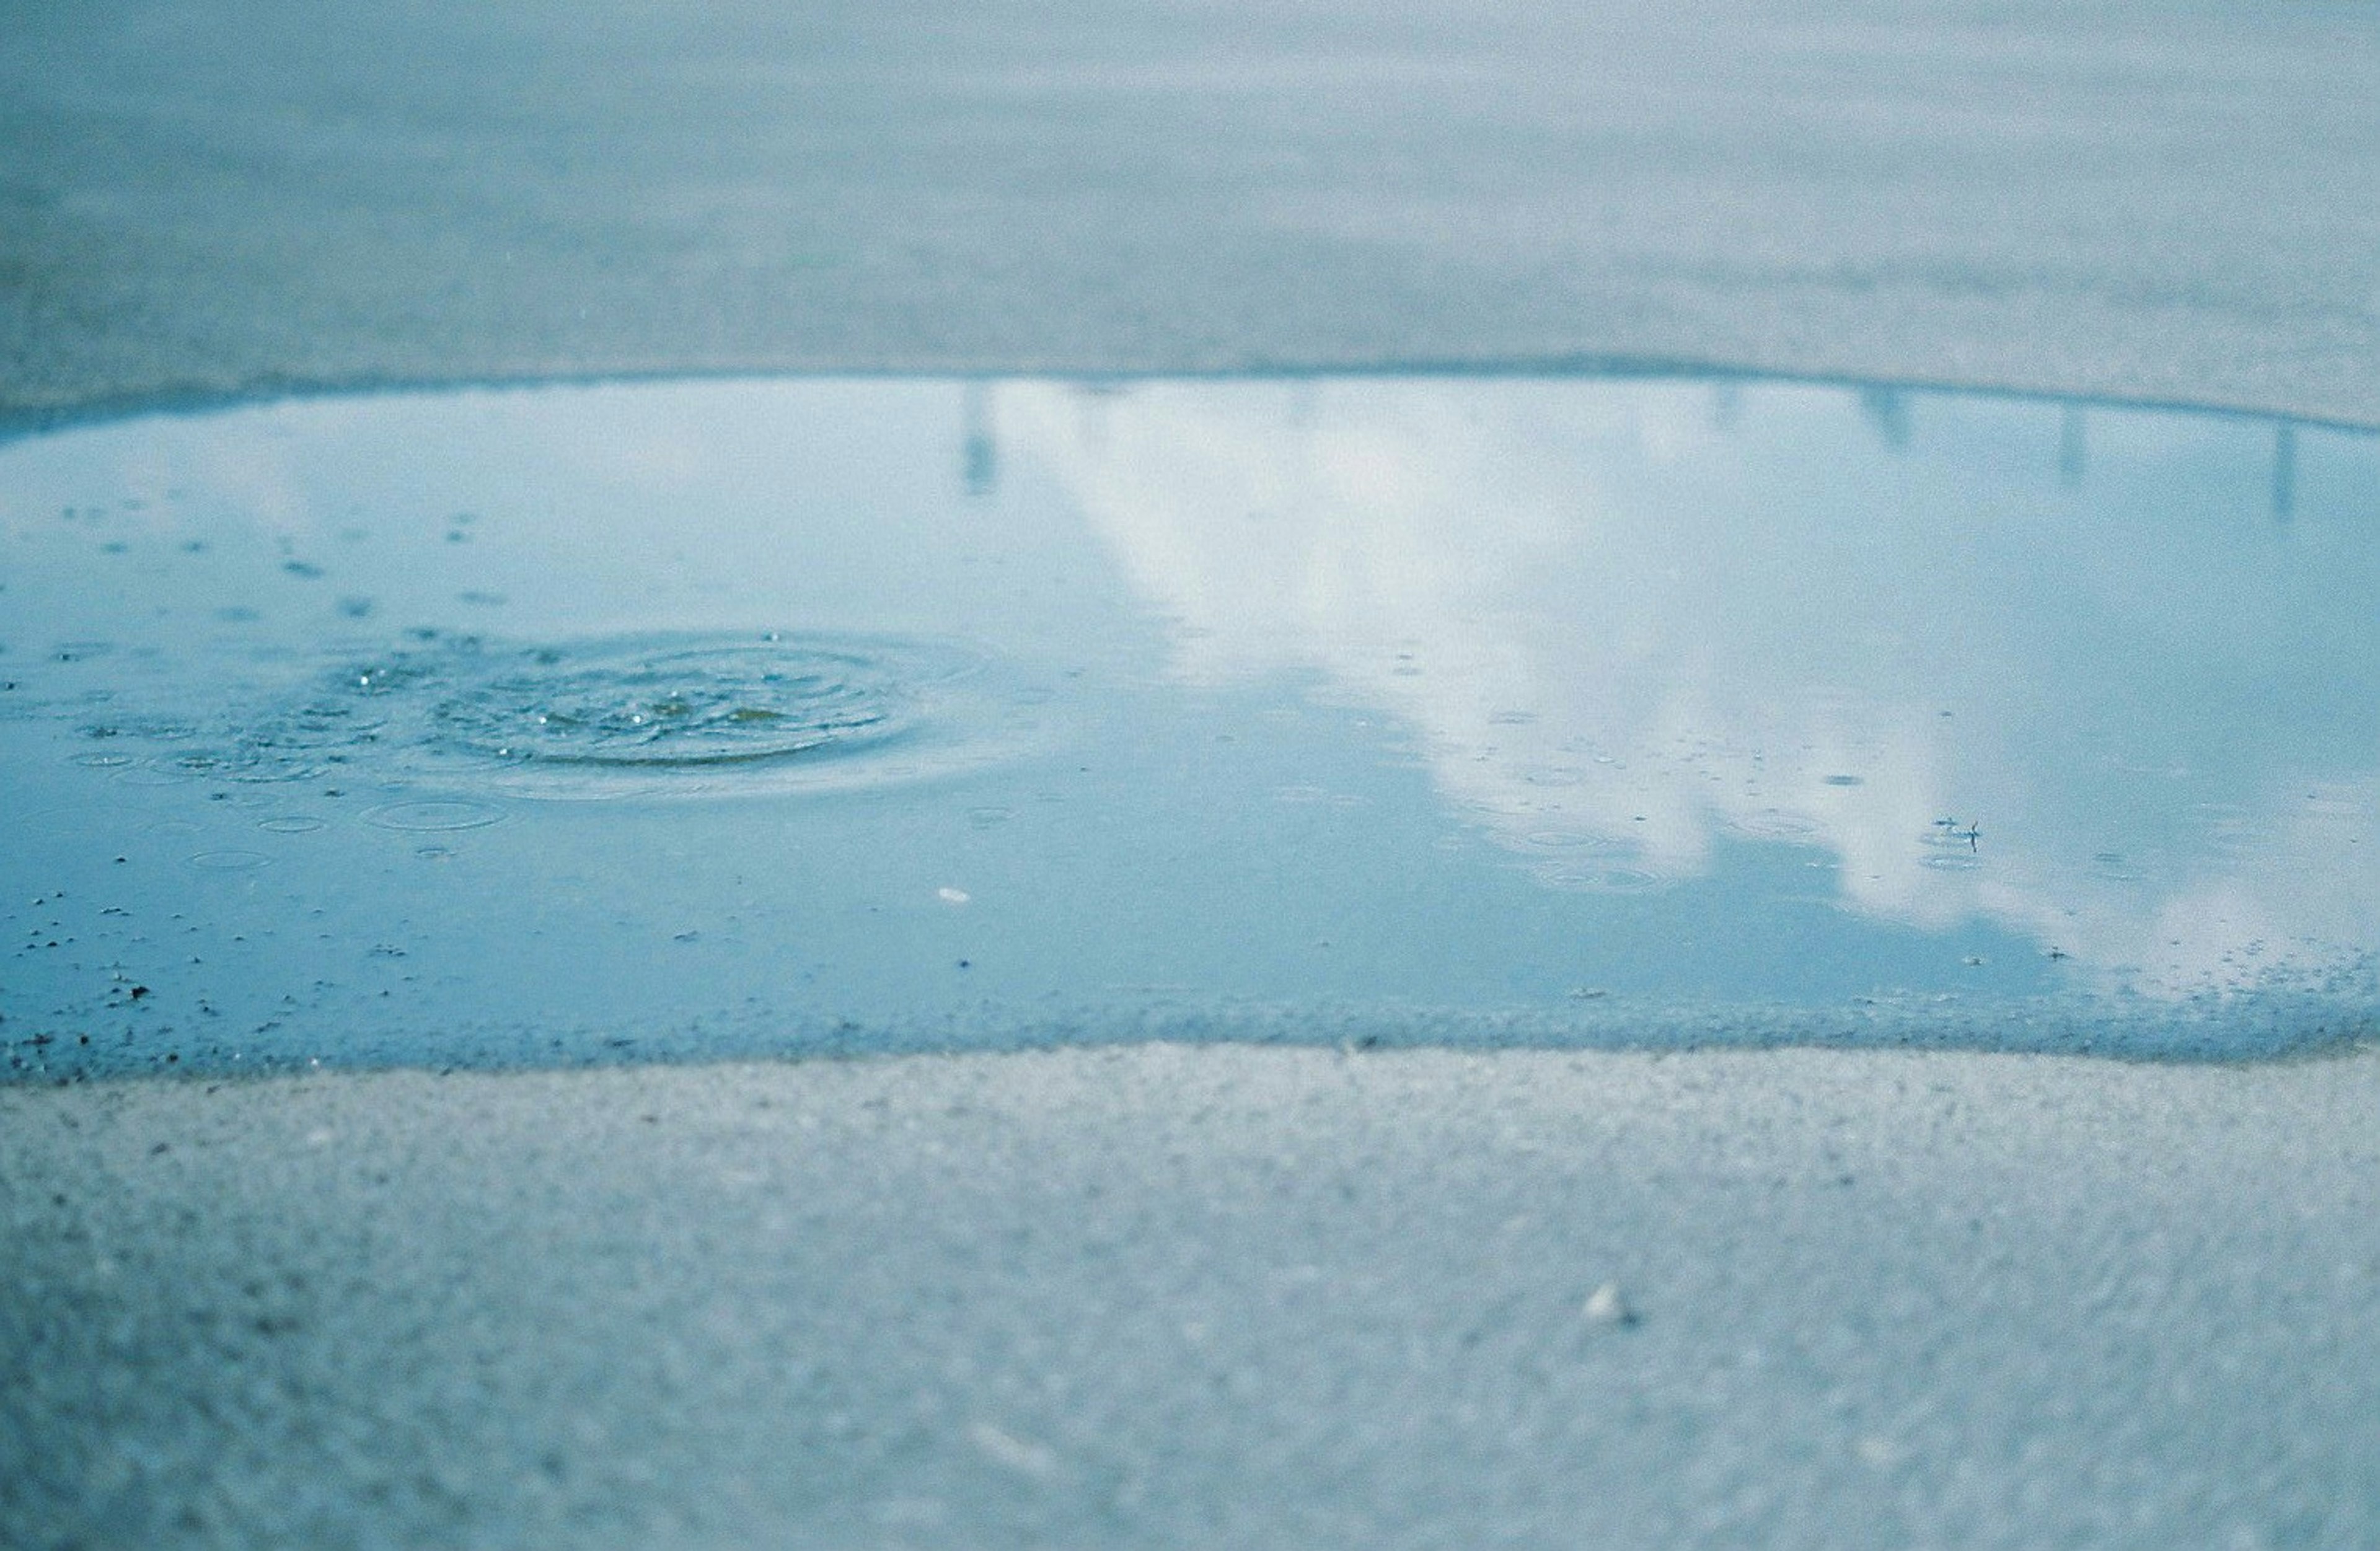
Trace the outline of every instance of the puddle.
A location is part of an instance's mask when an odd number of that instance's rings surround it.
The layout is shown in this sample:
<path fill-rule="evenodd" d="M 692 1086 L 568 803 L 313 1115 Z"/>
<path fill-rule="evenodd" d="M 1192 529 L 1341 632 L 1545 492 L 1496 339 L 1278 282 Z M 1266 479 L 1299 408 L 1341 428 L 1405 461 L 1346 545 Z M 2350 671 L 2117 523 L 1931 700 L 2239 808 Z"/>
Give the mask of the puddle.
<path fill-rule="evenodd" d="M 2231 1057 L 2313 1048 L 2365 1036 L 2380 1006 L 2380 440 L 2319 425 L 1967 395 L 1772 383 L 1469 379 L 1109 383 L 776 381 L 395 394 L 145 418 L 0 444 L 0 1040 L 14 1077 L 382 1062 L 516 1064 L 1157 1037 L 1577 1045 L 1831 1042 Z"/>

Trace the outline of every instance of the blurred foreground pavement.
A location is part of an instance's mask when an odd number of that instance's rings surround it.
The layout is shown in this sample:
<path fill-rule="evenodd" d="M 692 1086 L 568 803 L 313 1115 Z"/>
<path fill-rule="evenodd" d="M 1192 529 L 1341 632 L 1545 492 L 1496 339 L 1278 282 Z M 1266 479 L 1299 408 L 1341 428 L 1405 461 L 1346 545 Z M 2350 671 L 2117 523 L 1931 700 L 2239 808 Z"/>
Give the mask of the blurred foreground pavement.
<path fill-rule="evenodd" d="M 585 1072 L 0 1088 L 0 1516 L 9 1546 L 2371 1546 L 2380 1527 L 2380 1059 L 2220 1069 L 1985 1055 L 1402 1053 L 1147 1047 L 997 1056 Z"/>

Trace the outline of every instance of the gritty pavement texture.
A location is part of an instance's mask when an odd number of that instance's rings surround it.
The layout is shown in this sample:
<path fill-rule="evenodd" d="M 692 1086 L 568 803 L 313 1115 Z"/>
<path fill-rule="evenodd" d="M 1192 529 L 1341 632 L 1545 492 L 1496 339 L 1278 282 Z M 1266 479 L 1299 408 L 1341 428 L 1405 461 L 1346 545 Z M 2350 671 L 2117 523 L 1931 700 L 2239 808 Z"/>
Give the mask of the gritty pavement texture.
<path fill-rule="evenodd" d="M 2380 1522 L 2380 1056 L 2230 1070 L 1981 1055 L 1332 1052 L 1157 1047 L 1009 1055 L 503 1075 L 413 1074 L 0 1090 L 0 1503 L 11 1546 L 306 1545 L 2374 1545 Z"/>
<path fill-rule="evenodd" d="M 1104 372 L 1659 362 L 2180 401 L 2380 423 L 2380 9 L 2356 0 L 2218 3 L 1478 6 L 1450 0 L 788 5 L 528 0 L 491 7 L 358 0 L 17 0 L 0 53 L 0 415 L 27 420 L 150 401 L 400 381 L 792 369 Z"/>

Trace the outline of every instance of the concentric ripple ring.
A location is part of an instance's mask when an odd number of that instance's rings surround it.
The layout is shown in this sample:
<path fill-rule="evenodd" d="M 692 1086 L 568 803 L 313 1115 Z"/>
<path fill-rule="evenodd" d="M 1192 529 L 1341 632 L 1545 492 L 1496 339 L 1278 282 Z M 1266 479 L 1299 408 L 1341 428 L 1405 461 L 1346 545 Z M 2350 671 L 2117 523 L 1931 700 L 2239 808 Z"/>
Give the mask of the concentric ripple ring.
<path fill-rule="evenodd" d="M 916 721 L 911 686 L 916 667 L 898 656 L 798 642 L 675 643 L 600 648 L 584 654 L 555 647 L 525 652 L 449 690 L 431 710 L 437 742 L 470 753 L 524 763 L 641 768 L 706 766 L 780 760 L 869 746 L 898 737 Z"/>

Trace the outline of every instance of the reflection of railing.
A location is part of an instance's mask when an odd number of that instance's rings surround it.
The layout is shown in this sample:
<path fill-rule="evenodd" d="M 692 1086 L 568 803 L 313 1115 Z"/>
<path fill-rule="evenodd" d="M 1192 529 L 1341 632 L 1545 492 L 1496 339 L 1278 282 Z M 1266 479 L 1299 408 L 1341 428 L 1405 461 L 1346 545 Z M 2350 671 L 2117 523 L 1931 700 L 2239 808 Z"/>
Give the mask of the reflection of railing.
<path fill-rule="evenodd" d="M 1875 429 L 1883 445 L 1896 453 L 1909 447 L 1912 434 L 1912 395 L 1909 391 L 1885 384 L 1869 384 L 1851 390 L 1861 414 Z M 2278 418 L 2272 422 L 2274 440 L 2269 485 L 2269 509 L 2274 521 L 2286 523 L 2294 515 L 2298 488 L 2299 421 Z M 2070 491 L 2082 490 L 2088 473 L 2087 406 L 2070 401 L 2061 406 L 2057 467 L 2061 486 Z M 1735 382 L 1720 383 L 1713 402 L 1712 425 L 1723 433 L 1735 430 L 1741 407 Z"/>
<path fill-rule="evenodd" d="M 2286 522 L 2293 515 L 2296 498 L 2298 445 L 2296 423 L 2282 418 L 2274 422 L 2274 446 L 2270 482 L 2270 509 L 2275 521 Z M 2082 406 L 2070 404 L 2062 408 L 2058 462 L 2061 484 L 2070 491 L 2081 490 L 2087 471 L 2086 411 Z"/>
<path fill-rule="evenodd" d="M 1002 463 L 993 382 L 978 379 L 964 383 L 960 468 L 964 489 L 970 497 L 983 498 L 997 494 Z M 2034 398 L 2029 394 L 1911 387 L 1890 383 L 1836 383 L 1845 389 L 1885 448 L 1899 453 L 1912 446 L 1915 406 L 1931 396 Z M 2299 492 L 2300 430 L 2302 425 L 2333 434 L 2380 439 L 2380 432 L 2331 422 L 2274 418 L 2267 507 L 2275 523 L 2288 523 L 2295 515 Z M 2091 472 L 2089 418 L 2093 407 L 2120 410 L 2148 407 L 2118 402 L 2061 400 L 2055 464 L 2060 487 L 2069 491 L 2082 491 Z M 1710 382 L 1709 424 L 1715 431 L 1730 436 L 1740 429 L 1745 383 L 1764 381 L 1752 376 L 1721 376 Z M 1294 394 L 1285 422 L 1302 427 L 1311 416 L 1312 380 L 1283 380 Z M 1077 396 L 1105 400 L 1124 391 L 1117 382 L 1083 382 L 1071 384 Z M 2199 412 L 2218 418 L 2257 420 L 2263 418 L 2221 409 Z"/>

